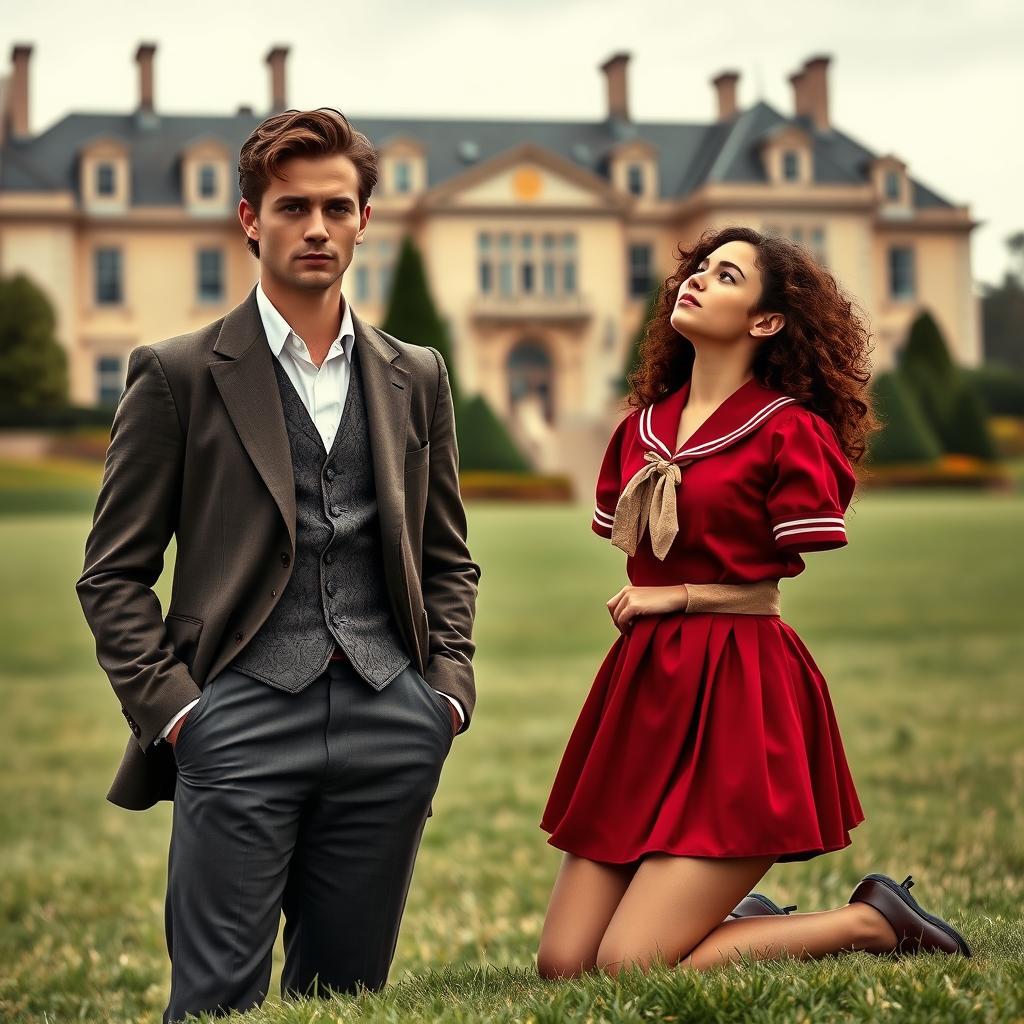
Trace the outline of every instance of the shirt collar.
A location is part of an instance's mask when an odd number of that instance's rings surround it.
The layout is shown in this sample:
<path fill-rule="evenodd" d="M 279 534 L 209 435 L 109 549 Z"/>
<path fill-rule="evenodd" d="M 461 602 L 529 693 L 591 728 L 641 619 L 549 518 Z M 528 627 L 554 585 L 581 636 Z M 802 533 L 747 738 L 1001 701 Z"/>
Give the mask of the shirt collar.
<path fill-rule="evenodd" d="M 256 286 L 256 301 L 268 343 L 274 356 L 279 358 L 286 341 L 295 332 L 272 303 L 258 282 Z M 354 337 L 354 325 L 350 304 L 341 296 L 344 308 L 337 336 L 333 343 L 342 345 L 347 359 L 351 360 Z"/>

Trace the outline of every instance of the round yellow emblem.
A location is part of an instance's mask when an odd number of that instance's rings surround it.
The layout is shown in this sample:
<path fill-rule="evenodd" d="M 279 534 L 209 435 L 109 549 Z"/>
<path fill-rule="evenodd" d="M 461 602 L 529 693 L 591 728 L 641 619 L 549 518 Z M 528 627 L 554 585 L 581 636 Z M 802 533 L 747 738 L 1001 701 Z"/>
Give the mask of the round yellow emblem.
<path fill-rule="evenodd" d="M 521 200 L 532 200 L 537 198 L 542 190 L 542 176 L 534 167 L 521 167 L 516 170 L 513 180 L 513 188 L 516 197 Z"/>

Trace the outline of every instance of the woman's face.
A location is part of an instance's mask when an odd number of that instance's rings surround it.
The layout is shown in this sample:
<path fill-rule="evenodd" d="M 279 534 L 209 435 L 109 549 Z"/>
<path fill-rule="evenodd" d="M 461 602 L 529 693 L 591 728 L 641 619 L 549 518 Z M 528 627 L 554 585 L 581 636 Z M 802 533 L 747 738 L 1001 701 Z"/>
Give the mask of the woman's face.
<path fill-rule="evenodd" d="M 736 240 L 727 242 L 717 248 L 697 266 L 697 270 L 680 284 L 670 322 L 675 330 L 692 341 L 703 340 L 728 342 L 751 336 L 762 338 L 779 330 L 784 322 L 780 314 L 751 313 L 761 299 L 762 279 L 755 262 L 757 251 L 751 243 Z"/>

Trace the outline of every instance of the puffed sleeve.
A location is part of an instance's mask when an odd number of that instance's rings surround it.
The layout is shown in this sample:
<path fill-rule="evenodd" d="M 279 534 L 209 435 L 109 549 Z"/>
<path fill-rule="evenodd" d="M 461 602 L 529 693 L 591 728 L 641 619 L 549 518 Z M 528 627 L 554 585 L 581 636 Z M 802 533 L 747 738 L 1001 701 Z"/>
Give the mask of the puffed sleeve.
<path fill-rule="evenodd" d="M 844 516 L 856 486 L 856 476 L 840 445 L 832 427 L 825 419 L 807 410 L 794 410 L 793 414 L 778 418 L 780 422 L 772 426 L 773 475 L 766 499 L 769 518 L 777 547 L 799 551 L 817 551 L 838 548 L 847 544 Z"/>
<path fill-rule="evenodd" d="M 613 433 L 606 450 L 600 470 L 596 488 L 596 503 L 591 525 L 594 532 L 607 539 L 611 539 L 614 514 L 623 485 L 622 476 L 622 455 L 631 422 L 636 416 L 632 413 L 620 422 Z"/>

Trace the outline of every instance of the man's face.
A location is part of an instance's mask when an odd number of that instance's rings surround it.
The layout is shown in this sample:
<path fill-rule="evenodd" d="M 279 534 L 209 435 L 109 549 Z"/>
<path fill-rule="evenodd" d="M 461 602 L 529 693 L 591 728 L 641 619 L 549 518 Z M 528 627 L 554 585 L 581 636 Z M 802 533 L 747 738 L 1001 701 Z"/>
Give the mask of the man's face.
<path fill-rule="evenodd" d="M 371 212 L 369 204 L 360 212 L 358 171 L 352 161 L 343 154 L 320 157 L 294 157 L 282 163 L 263 195 L 258 213 L 243 198 L 239 205 L 239 216 L 248 236 L 259 242 L 261 271 L 283 286 L 303 290 L 325 290 L 341 279 L 351 262 L 355 245 L 362 241 Z"/>

